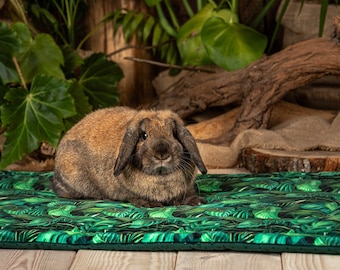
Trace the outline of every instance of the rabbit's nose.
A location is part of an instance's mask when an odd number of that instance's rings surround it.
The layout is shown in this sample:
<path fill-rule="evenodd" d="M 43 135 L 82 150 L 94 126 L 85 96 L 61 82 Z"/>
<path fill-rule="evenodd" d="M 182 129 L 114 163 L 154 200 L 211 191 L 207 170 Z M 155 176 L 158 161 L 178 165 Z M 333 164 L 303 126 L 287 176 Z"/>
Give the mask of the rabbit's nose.
<path fill-rule="evenodd" d="M 154 148 L 155 153 L 154 156 L 159 160 L 165 160 L 169 158 L 170 156 L 169 146 L 168 144 L 164 142 L 159 142 Z"/>

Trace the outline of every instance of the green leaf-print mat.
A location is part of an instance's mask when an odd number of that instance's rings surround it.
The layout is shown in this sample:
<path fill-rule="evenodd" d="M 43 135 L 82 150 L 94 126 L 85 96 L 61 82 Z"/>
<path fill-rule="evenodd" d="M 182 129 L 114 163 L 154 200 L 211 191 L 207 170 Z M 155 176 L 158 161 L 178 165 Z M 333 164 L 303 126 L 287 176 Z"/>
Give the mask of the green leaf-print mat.
<path fill-rule="evenodd" d="M 35 249 L 54 249 L 71 250 L 86 249 L 154 251 L 163 250 L 223 250 L 265 252 L 298 252 L 340 254 L 340 172 L 306 173 L 293 172 L 264 174 L 210 175 L 197 176 L 197 186 L 200 194 L 206 198 L 207 203 L 199 206 L 187 206 L 155 208 L 138 208 L 128 203 L 94 200 L 70 200 L 57 197 L 50 189 L 50 183 L 53 173 L 43 173 L 0 171 L 0 248 Z"/>

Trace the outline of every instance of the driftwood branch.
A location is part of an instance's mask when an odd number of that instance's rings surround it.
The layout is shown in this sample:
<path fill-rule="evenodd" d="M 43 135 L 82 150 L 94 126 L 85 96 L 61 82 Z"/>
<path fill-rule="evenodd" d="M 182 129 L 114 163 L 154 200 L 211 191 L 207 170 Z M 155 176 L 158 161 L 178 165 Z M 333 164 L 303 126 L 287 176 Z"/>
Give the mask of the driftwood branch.
<path fill-rule="evenodd" d="M 234 138 L 240 131 L 251 128 L 267 128 L 267 125 L 273 105 L 280 101 L 289 91 L 301 87 L 318 78 L 331 74 L 336 75 L 340 75 L 340 46 L 336 43 L 332 41 L 324 39 L 314 39 L 307 41 L 298 43 L 272 56 L 266 61 L 252 66 L 253 73 L 259 80 L 252 79 L 252 87 L 246 90 L 244 99 L 241 105 L 240 112 L 230 136 Z"/>
<path fill-rule="evenodd" d="M 242 100 L 244 83 L 247 76 L 246 71 L 242 70 L 241 71 L 233 72 L 220 71 L 215 73 L 207 73 L 192 71 L 182 71 L 179 79 L 169 86 L 159 94 L 157 101 L 150 106 L 160 109 L 170 109 L 178 113 L 183 119 L 195 113 L 203 111 L 210 107 L 215 107 L 233 104 L 240 104 Z M 159 82 L 164 78 L 158 78 Z"/>
<path fill-rule="evenodd" d="M 221 106 L 232 104 L 242 104 L 234 126 L 228 135 L 224 136 L 219 143 L 230 142 L 240 131 L 251 128 L 266 128 L 273 106 L 283 98 L 289 91 L 301 87 L 318 78 L 331 74 L 340 76 L 340 46 L 338 37 L 336 32 L 331 38 L 319 38 L 301 42 L 286 48 L 268 57 L 264 57 L 246 68 L 232 72 L 223 71 L 218 73 L 209 74 L 190 72 L 167 91 L 160 94 L 159 98 L 155 107 L 159 109 L 164 108 L 170 108 L 184 118 L 196 112 L 202 111 L 210 107 Z"/>

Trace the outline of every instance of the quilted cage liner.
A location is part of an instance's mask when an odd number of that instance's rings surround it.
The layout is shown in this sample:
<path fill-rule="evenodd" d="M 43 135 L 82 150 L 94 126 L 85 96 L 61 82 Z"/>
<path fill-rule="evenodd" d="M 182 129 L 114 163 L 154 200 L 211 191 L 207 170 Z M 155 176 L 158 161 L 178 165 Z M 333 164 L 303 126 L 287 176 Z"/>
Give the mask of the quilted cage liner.
<path fill-rule="evenodd" d="M 200 250 L 220 251 L 225 250 L 261 252 L 294 252 L 340 254 L 340 172 L 306 173 L 292 172 L 265 174 L 207 175 L 197 177 L 198 192 L 207 199 L 207 203 L 199 206 L 171 206 L 159 208 L 138 208 L 129 203 L 97 200 L 72 200 L 60 198 L 51 190 L 50 185 L 53 172 L 44 173 L 26 172 L 0 171 L 0 248 L 77 250 L 84 249 L 153 251 Z"/>

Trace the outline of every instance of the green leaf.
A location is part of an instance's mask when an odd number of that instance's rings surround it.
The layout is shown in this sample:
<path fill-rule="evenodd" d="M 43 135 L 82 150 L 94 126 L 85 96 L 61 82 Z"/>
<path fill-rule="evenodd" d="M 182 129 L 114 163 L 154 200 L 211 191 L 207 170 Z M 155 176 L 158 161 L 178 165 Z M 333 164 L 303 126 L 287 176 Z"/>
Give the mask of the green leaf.
<path fill-rule="evenodd" d="M 23 74 L 24 78 L 26 82 L 31 82 L 34 76 L 39 74 L 43 74 L 53 76 L 59 78 L 64 78 L 64 74 L 62 71 L 61 67 L 64 63 L 63 55 L 60 49 L 49 34 L 39 34 L 33 39 L 29 40 L 27 36 L 24 36 L 24 43 L 28 46 L 24 52 L 17 55 L 17 58 Z"/>
<path fill-rule="evenodd" d="M 230 235 L 232 234 L 218 231 L 212 231 L 210 232 L 204 232 L 201 237 L 201 242 L 211 242 L 209 243 L 221 242 L 225 243 L 230 241 Z"/>
<path fill-rule="evenodd" d="M 132 27 L 131 23 L 134 19 L 134 12 L 132 11 L 128 11 L 125 15 L 122 24 L 122 26 L 125 40 L 130 41 L 134 33 L 134 29 L 132 29 Z"/>
<path fill-rule="evenodd" d="M 319 37 L 322 37 L 323 33 L 324 26 L 326 18 L 327 11 L 329 2 L 329 0 L 322 0 L 321 3 L 320 17 L 319 26 Z"/>
<path fill-rule="evenodd" d="M 39 179 L 35 178 L 27 178 L 24 180 L 16 182 L 13 186 L 14 189 L 23 190 L 34 190 L 33 184 L 34 185 L 37 181 Z"/>
<path fill-rule="evenodd" d="M 259 244 L 274 244 L 285 245 L 290 242 L 289 241 L 296 244 L 300 242 L 298 241 L 304 240 L 304 237 L 299 235 L 287 235 L 272 233 L 258 233 L 260 234 L 256 234 L 254 238 L 254 243 Z"/>
<path fill-rule="evenodd" d="M 296 188 L 301 191 L 308 192 L 314 192 L 321 191 L 320 187 L 319 186 L 321 185 L 321 181 L 319 180 L 303 180 L 305 181 L 300 181 L 297 183 L 296 184 Z"/>
<path fill-rule="evenodd" d="M 55 30 L 57 29 L 59 23 L 55 16 L 47 9 L 39 6 L 38 4 L 30 4 L 30 8 L 33 15 L 38 19 L 46 18 L 46 21 L 53 25 Z"/>
<path fill-rule="evenodd" d="M 28 26 L 23 23 L 19 22 L 16 23 L 15 23 L 11 26 L 12 30 L 16 33 L 17 38 L 19 41 L 21 45 L 20 51 L 16 53 L 21 53 L 27 50 L 31 45 L 33 41 L 31 33 L 28 27 Z"/>
<path fill-rule="evenodd" d="M 238 16 L 232 12 L 228 9 L 223 9 L 216 11 L 213 5 L 209 3 L 202 8 L 198 13 L 182 25 L 178 32 L 177 45 L 182 59 L 182 63 L 184 66 L 189 65 L 205 65 L 213 63 L 208 54 L 202 42 L 201 33 L 203 27 L 206 21 L 213 16 L 216 16 L 222 19 L 226 22 L 238 22 Z"/>
<path fill-rule="evenodd" d="M 314 244 L 317 246 L 328 246 L 326 247 L 333 246 L 339 246 L 340 244 L 340 237 L 336 236 L 330 236 L 326 235 L 328 236 L 320 236 L 315 238 Z"/>
<path fill-rule="evenodd" d="M 106 60 L 105 54 L 101 53 L 91 55 L 88 59 L 86 57 L 79 80 L 79 84 L 85 94 L 89 98 L 89 102 L 94 109 L 112 106 L 117 105 L 119 101 L 118 83 L 123 77 L 123 73 L 119 66 L 114 62 Z"/>
<path fill-rule="evenodd" d="M 145 43 L 150 35 L 154 26 L 155 22 L 155 19 L 151 16 L 150 15 L 144 25 L 143 30 L 143 42 Z"/>
<path fill-rule="evenodd" d="M 5 134 L 6 140 L 3 149 L 0 167 L 4 168 L 8 165 L 20 159 L 24 154 L 29 153 L 37 149 L 41 142 L 45 141 L 56 147 L 58 143 L 61 133 L 64 129 L 63 118 L 69 117 L 75 114 L 75 112 L 73 100 L 67 91 L 69 86 L 65 81 L 57 78 L 44 75 L 39 75 L 34 78 L 29 92 L 22 88 L 12 89 L 4 96 L 8 103 L 1 106 L 1 115 L 2 125 L 7 128 Z"/>
<path fill-rule="evenodd" d="M 122 21 L 124 17 L 123 9 L 119 8 L 121 9 L 116 9 L 115 11 L 111 12 L 104 16 L 104 18 L 99 22 L 102 24 L 104 24 L 108 22 L 112 22 L 113 30 L 114 35 L 119 32 L 118 31 L 119 27 L 123 26 L 122 25 Z"/>
<path fill-rule="evenodd" d="M 150 7 L 152 7 L 158 4 L 162 1 L 164 0 L 145 0 L 145 3 Z"/>
<path fill-rule="evenodd" d="M 250 183 L 250 186 L 263 189 L 272 190 L 279 186 L 279 182 L 278 181 L 274 181 L 269 179 L 264 179 L 266 180 L 261 180 L 255 181 Z"/>
<path fill-rule="evenodd" d="M 1 47 L 0 54 L 0 77 L 4 84 L 12 82 L 20 82 L 19 77 L 14 64 L 12 58 L 14 54 L 20 51 L 21 47 L 20 41 L 17 39 L 16 34 L 13 30 L 8 27 L 6 23 L 0 22 L 0 49 Z"/>
<path fill-rule="evenodd" d="M 137 30 L 140 26 L 143 21 L 144 17 L 144 13 L 139 13 L 135 15 L 133 19 L 130 23 L 130 30 L 132 33 L 131 38 L 133 35 Z"/>
<path fill-rule="evenodd" d="M 144 234 L 142 242 L 147 243 L 169 242 L 174 242 L 175 234 L 172 232 L 159 232 L 155 231 L 157 232 L 146 233 Z"/>
<path fill-rule="evenodd" d="M 155 6 L 159 20 L 159 23 L 164 31 L 168 33 L 171 36 L 176 38 L 178 33 L 177 30 L 179 27 L 177 19 L 175 15 L 174 16 L 174 11 L 169 0 L 164 0 L 166 8 L 165 8 L 171 20 L 171 24 L 168 19 L 168 18 L 164 13 L 162 6 L 159 4 L 158 4 Z"/>
<path fill-rule="evenodd" d="M 228 217 L 234 214 L 235 212 L 235 208 L 233 207 L 226 207 L 228 208 L 224 208 L 220 210 L 211 209 L 213 210 L 207 210 L 205 213 L 210 216 L 214 216 L 223 218 Z"/>
<path fill-rule="evenodd" d="M 163 32 L 160 42 L 161 45 L 162 43 L 162 46 L 160 48 L 160 58 L 162 59 L 166 59 L 166 57 L 169 51 L 170 54 L 172 52 L 170 51 L 169 50 L 169 46 L 170 44 L 166 42 L 169 40 L 169 35 L 165 32 Z"/>
<path fill-rule="evenodd" d="M 217 180 L 209 180 L 211 181 L 197 183 L 197 185 L 200 191 L 203 192 L 215 192 L 222 191 L 221 185 L 222 185 L 221 181 Z"/>
<path fill-rule="evenodd" d="M 77 82 L 79 81 L 74 80 L 69 89 L 69 92 L 72 97 L 75 101 L 75 108 L 77 113 L 73 116 L 68 118 L 64 121 L 66 131 L 68 130 L 75 124 L 79 121 L 86 115 L 92 111 L 92 107 L 89 103 L 89 99 L 85 94 L 83 90 L 85 89 Z"/>
<path fill-rule="evenodd" d="M 74 205 L 65 205 L 67 206 L 58 207 L 60 208 L 50 209 L 48 210 L 48 214 L 53 217 L 61 217 L 59 216 L 66 217 L 72 217 L 72 216 L 71 212 L 78 206 Z"/>
<path fill-rule="evenodd" d="M 151 210 L 149 211 L 149 215 L 151 218 L 158 219 L 167 219 L 174 218 L 173 216 L 173 212 L 177 209 L 174 207 L 168 207 L 166 208 L 157 209 Z"/>
<path fill-rule="evenodd" d="M 3 229 L 0 232 L 0 241 L 7 242 L 14 242 L 15 240 L 15 233 L 11 231 Z M 14 220 L 7 219 L 5 220 L 1 220 L 2 222 L 2 224 L 8 224 L 13 223 L 18 221 Z"/>
<path fill-rule="evenodd" d="M 17 52 L 20 50 L 21 45 L 14 31 L 8 27 L 6 23 L 0 22 L 0 40 L 1 54 L 4 54 L 12 56 Z"/>
<path fill-rule="evenodd" d="M 69 46 L 64 46 L 62 49 L 62 51 L 64 59 L 64 67 L 63 67 L 65 75 L 68 77 L 66 78 L 73 77 L 74 77 L 73 72 L 84 63 L 84 61 L 80 55 L 74 50 Z"/>
<path fill-rule="evenodd" d="M 9 88 L 4 85 L 3 84 L 1 81 L 1 77 L 0 80 L 0 107 L 4 102 L 4 97 L 9 90 L 11 88 Z"/>
<path fill-rule="evenodd" d="M 50 231 L 41 232 L 38 236 L 36 240 L 38 242 L 56 243 L 73 244 L 77 243 L 77 245 L 79 240 L 82 236 L 82 234 L 80 232 L 78 235 L 76 234 L 71 235 L 71 232 L 69 231 L 62 231 L 48 230 Z"/>
<path fill-rule="evenodd" d="M 250 210 L 247 208 L 239 207 L 241 208 L 238 208 L 235 212 L 234 214 L 233 212 L 233 216 L 237 218 L 246 219 L 250 217 L 251 215 Z"/>
<path fill-rule="evenodd" d="M 281 27 L 281 23 L 284 15 L 286 11 L 291 0 L 283 0 L 282 3 L 281 10 L 277 15 L 276 23 L 275 26 L 274 31 L 271 38 L 270 43 L 268 47 L 268 48 L 269 53 L 272 49 L 277 36 L 280 28 Z M 303 2 L 303 0 L 302 1 L 301 6 Z"/>
<path fill-rule="evenodd" d="M 152 46 L 157 46 L 160 42 L 162 34 L 163 31 L 161 26 L 159 25 L 161 24 L 156 24 L 153 32 L 152 41 Z M 153 50 L 155 54 L 156 49 L 154 48 Z"/>
<path fill-rule="evenodd" d="M 258 209 L 253 211 L 253 213 L 255 218 L 264 219 L 278 219 L 278 215 L 281 209 L 280 207 L 270 206 L 263 209 Z"/>
<path fill-rule="evenodd" d="M 154 46 L 153 51 L 154 54 L 158 53 L 160 58 L 165 60 L 168 64 L 171 63 L 176 64 L 171 61 L 176 60 L 177 53 L 177 49 L 175 44 L 172 39 L 167 32 L 163 30 L 160 24 L 156 24 L 153 30 L 152 39 L 152 46 Z"/>
<path fill-rule="evenodd" d="M 177 64 L 177 60 L 179 56 L 178 53 L 176 45 L 174 43 L 170 43 L 172 44 L 169 44 L 169 48 L 167 52 L 166 59 L 166 63 L 174 65 Z"/>
<path fill-rule="evenodd" d="M 260 25 L 264 18 L 268 13 L 276 2 L 276 0 L 268 0 L 270 1 L 265 1 L 267 2 L 262 4 L 264 5 L 259 11 L 259 12 L 249 26 L 255 29 Z"/>
<path fill-rule="evenodd" d="M 209 56 L 214 62 L 214 63 L 227 70 L 231 71 L 240 69 L 259 59 L 263 54 L 267 44 L 267 38 L 253 29 L 244 25 L 236 23 L 226 23 L 222 18 L 216 17 L 211 17 L 204 25 L 201 34 L 202 42 L 207 50 Z"/>
<path fill-rule="evenodd" d="M 163 222 L 163 220 L 151 219 L 134 219 L 129 226 L 129 228 L 138 229 L 145 228 L 156 225 L 156 226 Z"/>
<path fill-rule="evenodd" d="M 200 33 L 205 22 L 209 18 L 214 14 L 214 10 L 212 4 L 207 4 L 203 9 L 181 26 L 178 32 L 177 45 L 182 59 L 182 63 L 184 66 L 191 65 L 203 65 L 212 63 L 201 41 L 201 35 Z"/>

